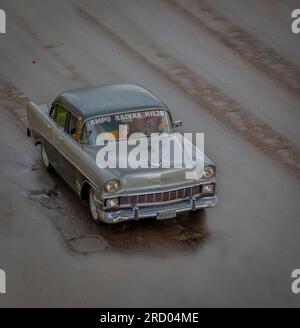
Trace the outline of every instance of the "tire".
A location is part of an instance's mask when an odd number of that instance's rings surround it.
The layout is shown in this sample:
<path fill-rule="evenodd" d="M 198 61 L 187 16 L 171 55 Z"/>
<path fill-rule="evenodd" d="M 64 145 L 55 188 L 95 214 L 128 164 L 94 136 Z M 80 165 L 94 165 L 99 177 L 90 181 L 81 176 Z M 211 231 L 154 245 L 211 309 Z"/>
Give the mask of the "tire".
<path fill-rule="evenodd" d="M 52 168 L 47 152 L 45 145 L 42 142 L 41 147 L 41 154 L 43 163 L 45 167 L 49 172 L 50 170 L 51 172 Z"/>
<path fill-rule="evenodd" d="M 95 202 L 95 192 L 93 188 L 91 187 L 89 188 L 88 201 L 90 212 L 90 214 L 93 220 L 97 223 L 101 222 L 100 221 L 97 211 L 96 205 Z"/>

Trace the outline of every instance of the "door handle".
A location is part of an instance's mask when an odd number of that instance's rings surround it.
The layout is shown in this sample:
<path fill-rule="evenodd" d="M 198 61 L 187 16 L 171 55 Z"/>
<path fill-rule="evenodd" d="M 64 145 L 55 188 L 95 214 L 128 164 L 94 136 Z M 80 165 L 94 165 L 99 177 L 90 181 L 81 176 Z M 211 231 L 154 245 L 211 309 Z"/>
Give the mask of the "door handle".
<path fill-rule="evenodd" d="M 61 141 L 63 141 L 63 137 L 59 136 L 58 139 Z"/>
<path fill-rule="evenodd" d="M 51 129 L 53 128 L 49 125 L 47 125 L 48 130 L 49 129 Z"/>

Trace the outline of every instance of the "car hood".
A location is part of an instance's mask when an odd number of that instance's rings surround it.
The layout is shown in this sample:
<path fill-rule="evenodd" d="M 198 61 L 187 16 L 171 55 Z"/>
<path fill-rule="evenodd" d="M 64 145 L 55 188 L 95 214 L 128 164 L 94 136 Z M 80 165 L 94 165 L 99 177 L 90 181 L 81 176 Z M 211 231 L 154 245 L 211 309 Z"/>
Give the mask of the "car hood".
<path fill-rule="evenodd" d="M 128 146 L 124 155 L 117 156 L 117 168 L 99 168 L 99 174 L 103 175 L 105 180 L 116 178 L 122 182 L 122 188 L 121 192 L 139 192 L 165 190 L 174 188 L 174 189 L 189 185 L 193 185 L 200 181 L 193 175 L 194 169 L 189 168 L 183 163 L 180 168 L 176 168 L 176 161 L 174 158 L 174 152 L 179 153 L 183 155 L 185 151 L 182 146 L 183 137 L 179 132 L 164 136 L 166 144 L 171 141 L 174 145 L 169 161 L 165 161 L 163 154 L 166 150 L 163 145 L 161 152 L 156 156 L 156 160 L 151 161 L 151 154 L 154 150 L 149 145 L 145 146 L 140 145 L 138 149 L 143 149 L 149 158 L 141 161 L 148 167 L 146 168 L 130 168 L 119 168 L 118 165 L 124 156 L 128 155 L 136 146 Z M 97 162 L 97 154 L 106 146 L 87 146 L 83 149 L 89 157 L 94 161 Z M 205 165 L 213 164 L 204 154 L 200 153 L 204 160 Z M 192 146 L 194 154 L 194 156 L 196 151 L 199 152 L 196 147 Z M 186 173 L 189 172 L 193 176 L 187 178 Z M 171 168 L 164 168 L 164 165 L 167 165 Z M 186 151 L 186 157 L 188 154 Z"/>

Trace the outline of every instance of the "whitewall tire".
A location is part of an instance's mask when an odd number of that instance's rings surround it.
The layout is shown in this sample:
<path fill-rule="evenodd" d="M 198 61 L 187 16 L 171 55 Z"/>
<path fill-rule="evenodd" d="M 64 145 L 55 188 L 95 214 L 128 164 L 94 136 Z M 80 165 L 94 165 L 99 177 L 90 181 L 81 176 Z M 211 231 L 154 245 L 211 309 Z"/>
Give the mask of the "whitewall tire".
<path fill-rule="evenodd" d="M 94 189 L 91 187 L 90 186 L 89 193 L 89 207 L 92 219 L 98 223 L 99 221 L 99 217 L 97 209 L 97 201 Z"/>
<path fill-rule="evenodd" d="M 41 152 L 42 160 L 44 165 L 47 170 L 51 170 L 52 168 L 47 152 L 46 148 L 44 144 L 41 144 Z"/>

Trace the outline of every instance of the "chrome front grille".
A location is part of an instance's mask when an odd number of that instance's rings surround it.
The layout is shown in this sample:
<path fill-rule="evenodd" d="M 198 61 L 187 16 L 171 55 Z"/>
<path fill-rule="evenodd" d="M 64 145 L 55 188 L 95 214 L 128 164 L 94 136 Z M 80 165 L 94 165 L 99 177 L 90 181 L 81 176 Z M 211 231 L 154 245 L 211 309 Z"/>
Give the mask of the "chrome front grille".
<path fill-rule="evenodd" d="M 130 205 L 151 204 L 160 203 L 179 200 L 192 196 L 199 195 L 201 192 L 201 185 L 192 187 L 184 188 L 167 192 L 155 193 L 144 194 L 127 196 L 120 196 L 120 206 Z"/>

